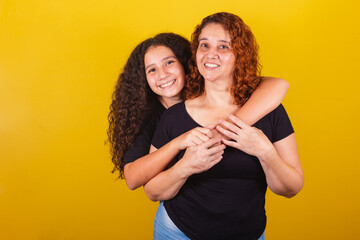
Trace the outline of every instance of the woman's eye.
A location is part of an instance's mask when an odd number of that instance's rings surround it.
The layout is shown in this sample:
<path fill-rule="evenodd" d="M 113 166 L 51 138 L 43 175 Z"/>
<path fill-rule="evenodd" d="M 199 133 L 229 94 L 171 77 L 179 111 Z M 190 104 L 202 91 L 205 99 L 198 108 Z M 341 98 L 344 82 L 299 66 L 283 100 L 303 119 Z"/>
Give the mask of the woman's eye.
<path fill-rule="evenodd" d="M 149 69 L 148 72 L 148 74 L 156 71 L 154 70 L 156 69 Z"/>
<path fill-rule="evenodd" d="M 229 47 L 225 45 L 220 45 L 219 48 L 222 49 L 229 49 Z"/>
<path fill-rule="evenodd" d="M 201 45 L 200 43 L 200 47 L 206 48 L 208 45 L 206 43 L 202 43 Z"/>

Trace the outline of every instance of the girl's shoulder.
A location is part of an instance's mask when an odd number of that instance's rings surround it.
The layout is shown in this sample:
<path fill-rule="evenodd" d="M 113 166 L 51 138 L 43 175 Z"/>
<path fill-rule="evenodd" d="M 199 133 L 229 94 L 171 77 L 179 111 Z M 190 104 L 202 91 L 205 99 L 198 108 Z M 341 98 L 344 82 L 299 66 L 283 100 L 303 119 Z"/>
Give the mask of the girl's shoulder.
<path fill-rule="evenodd" d="M 172 114 L 170 115 L 180 112 L 185 109 L 185 102 L 183 101 L 181 102 L 180 102 L 176 104 L 175 104 L 167 109 L 164 114 L 168 114 L 166 115 Z"/>

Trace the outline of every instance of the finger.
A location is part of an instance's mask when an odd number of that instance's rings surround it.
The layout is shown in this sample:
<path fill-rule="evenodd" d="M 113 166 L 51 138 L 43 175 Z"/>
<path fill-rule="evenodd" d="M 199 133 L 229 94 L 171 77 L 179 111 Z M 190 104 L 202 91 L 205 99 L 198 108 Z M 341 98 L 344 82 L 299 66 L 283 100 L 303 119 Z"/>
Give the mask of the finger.
<path fill-rule="evenodd" d="M 215 128 L 216 125 L 215 124 L 211 124 L 207 126 L 206 127 L 206 128 L 211 130 Z"/>
<path fill-rule="evenodd" d="M 243 129 L 246 128 L 250 127 L 250 126 L 241 120 L 237 117 L 231 114 L 227 117 L 232 121 L 238 126 Z"/>
<path fill-rule="evenodd" d="M 210 162 L 210 166 L 209 169 L 218 163 L 222 160 L 223 156 L 216 156 L 218 157 L 214 157 Z"/>
<path fill-rule="evenodd" d="M 201 132 L 196 131 L 195 133 L 194 131 L 195 136 L 201 140 L 203 142 L 204 142 L 210 139 L 210 137 L 209 137 L 205 134 Z"/>
<path fill-rule="evenodd" d="M 218 145 L 214 147 L 209 148 L 207 153 L 210 155 L 212 155 L 216 154 L 220 152 L 224 152 L 224 149 L 227 147 L 223 144 L 219 144 L 221 145 Z"/>
<path fill-rule="evenodd" d="M 224 130 L 229 130 L 237 134 L 239 134 L 239 133 L 241 129 L 241 128 L 236 125 L 225 120 L 221 120 L 219 121 L 221 125 L 223 125 L 226 129 Z"/>
<path fill-rule="evenodd" d="M 197 130 L 203 134 L 204 134 L 210 138 L 212 137 L 211 129 L 209 128 L 199 128 L 198 126 Z"/>
<path fill-rule="evenodd" d="M 208 157 L 208 165 L 207 169 L 211 168 L 213 166 L 218 162 L 219 158 L 222 159 L 222 155 L 213 155 L 215 156 Z"/>
<path fill-rule="evenodd" d="M 204 142 L 205 141 L 203 141 L 199 138 L 196 136 L 195 136 L 191 139 L 192 141 L 192 143 L 195 143 L 193 144 L 198 145 Z"/>
<path fill-rule="evenodd" d="M 235 133 L 225 129 L 223 127 L 219 126 L 216 127 L 216 128 L 219 132 L 228 137 L 235 140 L 238 138 L 238 135 Z"/>
<path fill-rule="evenodd" d="M 210 139 L 202 144 L 203 147 L 208 148 L 215 144 L 220 142 L 222 140 L 219 138 L 213 138 L 211 139 Z"/>
<path fill-rule="evenodd" d="M 225 145 L 239 149 L 238 144 L 236 142 L 227 140 L 223 138 L 221 140 Z"/>

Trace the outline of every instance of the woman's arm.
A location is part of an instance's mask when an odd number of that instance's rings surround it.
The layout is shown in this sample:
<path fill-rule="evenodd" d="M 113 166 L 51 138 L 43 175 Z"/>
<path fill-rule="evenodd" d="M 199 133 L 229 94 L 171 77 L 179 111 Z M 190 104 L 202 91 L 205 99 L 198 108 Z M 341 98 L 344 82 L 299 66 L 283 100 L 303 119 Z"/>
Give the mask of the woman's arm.
<path fill-rule="evenodd" d="M 271 191 L 272 191 L 276 194 L 288 197 L 293 197 L 302 189 L 304 182 L 304 178 L 296 143 L 295 134 L 293 133 L 283 139 L 272 144 L 270 141 L 262 131 L 254 127 L 249 126 L 234 116 L 229 116 L 229 118 L 233 123 L 226 121 L 221 121 L 221 124 L 230 130 L 226 130 L 220 126 L 216 127 L 219 132 L 236 141 L 222 140 L 225 144 L 243 151 L 250 155 L 258 157 L 266 176 L 267 183 Z"/>
<path fill-rule="evenodd" d="M 186 181 L 191 175 L 205 171 L 209 169 L 220 161 L 226 145 L 220 144 L 220 138 L 213 138 L 201 144 L 187 148 L 183 158 L 179 160 L 176 164 L 169 169 L 160 173 L 144 185 L 144 190 L 146 194 L 152 201 L 167 200 L 172 198 L 175 196 Z"/>
<path fill-rule="evenodd" d="M 177 154 L 182 150 L 186 149 L 187 147 L 196 145 L 206 141 L 211 137 L 211 131 L 207 128 L 202 128 L 198 127 L 191 130 L 174 139 L 156 151 L 150 149 L 150 154 L 144 156 L 138 159 L 133 162 L 126 164 L 124 168 L 124 172 L 126 183 L 129 189 L 133 190 L 141 186 L 147 182 L 152 178 L 162 171 Z"/>
<path fill-rule="evenodd" d="M 267 77 L 263 77 L 262 81 L 245 104 L 234 114 L 247 124 L 252 125 L 279 106 L 288 91 L 289 85 L 287 81 L 283 79 L 279 78 Z"/>

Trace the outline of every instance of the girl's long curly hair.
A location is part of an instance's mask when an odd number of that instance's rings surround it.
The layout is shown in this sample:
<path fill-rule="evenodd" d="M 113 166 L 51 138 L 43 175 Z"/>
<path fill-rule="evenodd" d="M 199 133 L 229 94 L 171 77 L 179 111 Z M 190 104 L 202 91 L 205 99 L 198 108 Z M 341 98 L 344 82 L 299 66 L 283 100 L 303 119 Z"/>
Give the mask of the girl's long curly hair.
<path fill-rule="evenodd" d="M 230 91 L 235 100 L 235 102 L 238 106 L 242 106 L 247 101 L 262 79 L 260 76 L 261 66 L 258 60 L 258 46 L 254 36 L 249 27 L 245 24 L 241 18 L 233 14 L 225 12 L 220 12 L 209 16 L 203 19 L 200 25 L 197 25 L 193 34 L 192 35 L 191 43 L 192 57 L 189 63 L 190 71 L 186 84 L 185 95 L 188 100 L 200 96 L 205 93 L 204 84 L 204 79 L 201 75 L 196 64 L 196 55 L 199 43 L 199 37 L 203 28 L 210 23 L 214 23 L 221 24 L 229 33 L 231 37 L 231 45 L 236 59 L 235 63 L 234 82 Z"/>
<path fill-rule="evenodd" d="M 165 46 L 170 48 L 181 63 L 184 69 L 185 74 L 189 74 L 188 62 L 191 56 L 190 42 L 181 36 L 173 33 L 161 33 L 140 43 L 133 51 L 123 69 L 123 71 L 119 76 L 112 98 L 112 102 L 110 106 L 110 112 L 108 116 L 109 126 L 107 133 L 110 146 L 110 150 L 114 167 L 113 172 L 120 171 L 120 178 L 124 178 L 124 155 L 131 145 L 140 129 L 146 120 L 159 110 L 160 103 L 156 94 L 149 87 L 146 77 L 144 62 L 144 57 L 148 49 L 153 46 Z"/>

